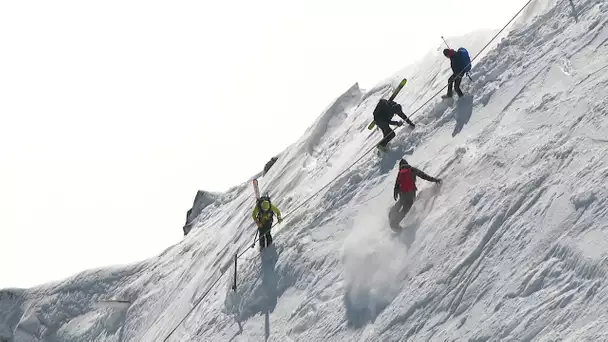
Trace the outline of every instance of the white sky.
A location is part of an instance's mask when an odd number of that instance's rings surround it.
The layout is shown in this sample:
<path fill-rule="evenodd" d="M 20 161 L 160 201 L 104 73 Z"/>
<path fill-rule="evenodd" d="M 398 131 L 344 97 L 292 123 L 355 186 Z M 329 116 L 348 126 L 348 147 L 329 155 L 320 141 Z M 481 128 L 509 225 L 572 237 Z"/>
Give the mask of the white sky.
<path fill-rule="evenodd" d="M 329 103 L 357 81 L 367 89 L 442 43 L 439 36 L 456 36 L 480 28 L 499 28 L 527 1 L 523 0 L 437 0 L 433 1 L 373 0 L 334 0 L 136 1 L 20 1 L 0 1 L 0 288 L 12 286 L 26 287 L 62 278 L 87 268 L 132 262 L 155 255 L 182 239 L 182 226 L 197 189 L 224 190 L 243 181 L 260 170 L 268 159 L 296 140 Z"/>

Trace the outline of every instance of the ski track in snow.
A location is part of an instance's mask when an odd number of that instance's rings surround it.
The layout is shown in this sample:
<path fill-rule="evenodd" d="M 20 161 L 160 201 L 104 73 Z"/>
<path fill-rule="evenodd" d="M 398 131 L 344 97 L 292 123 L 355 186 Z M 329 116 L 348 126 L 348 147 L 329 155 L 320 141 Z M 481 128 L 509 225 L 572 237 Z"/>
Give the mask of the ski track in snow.
<path fill-rule="evenodd" d="M 249 180 L 229 190 L 203 209 L 186 239 L 155 257 L 132 265 L 83 272 L 67 280 L 28 289 L 0 290 L 0 341 L 161 341 L 192 310 L 171 336 L 170 341 L 321 341 L 504 341 L 608 340 L 608 316 L 604 310 L 608 301 L 608 87 L 608 3 L 594 0 L 575 1 L 577 23 L 569 1 L 535 1 L 512 26 L 512 31 L 474 63 L 471 78 L 462 82 L 466 97 L 453 101 L 434 99 L 412 118 L 418 127 L 399 129 L 389 152 L 381 160 L 374 151 L 292 214 L 299 203 L 333 179 L 380 138 L 378 132 L 366 129 L 377 101 L 406 75 L 410 82 L 396 98 L 406 110 L 413 110 L 444 85 L 450 73 L 440 47 L 416 65 L 409 66 L 364 94 L 356 84 L 331 104 L 299 140 L 285 150 L 260 183 L 262 193 L 269 192 L 287 219 L 273 229 L 276 245 L 261 254 L 251 248 L 238 262 L 238 288 L 232 292 L 234 254 L 249 249 L 255 230 L 250 215 L 254 202 Z M 417 201 L 402 223 L 399 234 L 389 228 L 387 215 L 393 204 L 392 191 L 398 160 L 404 155 L 412 164 L 445 180 L 439 187 L 419 179 Z M 473 57 L 495 32 L 485 32 L 452 39 L 453 44 L 466 46 Z M 193 305 L 206 294 L 198 307 Z"/>

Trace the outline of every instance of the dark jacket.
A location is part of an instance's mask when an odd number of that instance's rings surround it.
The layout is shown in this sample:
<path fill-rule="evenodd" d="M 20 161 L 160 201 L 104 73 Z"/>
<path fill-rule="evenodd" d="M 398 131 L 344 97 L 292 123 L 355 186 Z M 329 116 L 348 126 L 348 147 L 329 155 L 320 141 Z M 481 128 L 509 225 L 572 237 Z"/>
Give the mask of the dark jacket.
<path fill-rule="evenodd" d="M 405 165 L 399 168 L 400 170 L 404 168 L 410 168 L 414 183 L 416 182 L 416 177 L 419 177 L 427 181 L 432 182 L 439 182 L 439 179 L 435 178 L 416 168 L 409 165 Z M 396 197 L 397 195 L 400 191 L 399 176 L 397 176 L 397 177 L 394 188 L 394 196 Z"/>
<path fill-rule="evenodd" d="M 461 52 L 457 51 L 456 50 L 454 56 L 450 57 L 451 68 L 454 74 L 464 74 L 464 70 L 467 66 L 463 61 L 462 55 L 461 57 Z"/>
<path fill-rule="evenodd" d="M 396 114 L 409 124 L 412 124 L 410 120 L 406 117 L 402 110 L 401 105 L 393 101 L 390 101 L 386 99 L 381 99 L 378 103 L 373 113 L 375 123 L 381 122 L 385 122 L 394 125 L 398 125 L 398 122 L 392 120 L 393 116 Z"/>

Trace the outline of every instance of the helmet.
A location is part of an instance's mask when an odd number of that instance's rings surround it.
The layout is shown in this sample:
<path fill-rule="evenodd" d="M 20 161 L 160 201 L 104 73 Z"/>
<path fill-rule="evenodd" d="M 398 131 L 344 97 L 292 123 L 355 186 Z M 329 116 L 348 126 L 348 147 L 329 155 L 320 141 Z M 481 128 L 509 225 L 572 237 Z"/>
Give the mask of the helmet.
<path fill-rule="evenodd" d="M 450 58 L 454 56 L 455 55 L 455 51 L 453 49 L 449 49 L 447 48 L 443 50 L 443 55 L 446 57 Z"/>
<path fill-rule="evenodd" d="M 406 165 L 409 165 L 405 158 L 402 158 L 399 163 L 399 166 L 400 168 Z"/>
<path fill-rule="evenodd" d="M 267 200 L 263 200 L 260 205 L 260 206 L 263 211 L 267 211 L 270 210 L 271 206 L 270 202 Z"/>

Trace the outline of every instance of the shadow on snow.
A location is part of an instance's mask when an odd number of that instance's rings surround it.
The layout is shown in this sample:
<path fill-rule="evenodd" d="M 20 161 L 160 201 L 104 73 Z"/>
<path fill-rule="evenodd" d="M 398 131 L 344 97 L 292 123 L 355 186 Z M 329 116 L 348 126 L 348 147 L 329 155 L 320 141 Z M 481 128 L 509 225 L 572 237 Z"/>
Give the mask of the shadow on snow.
<path fill-rule="evenodd" d="M 465 95 L 457 101 L 457 105 L 455 110 L 454 115 L 456 122 L 456 124 L 452 133 L 452 137 L 454 137 L 461 132 L 463 128 L 469 121 L 472 115 L 473 109 L 473 99 L 474 101 L 473 95 Z"/>

